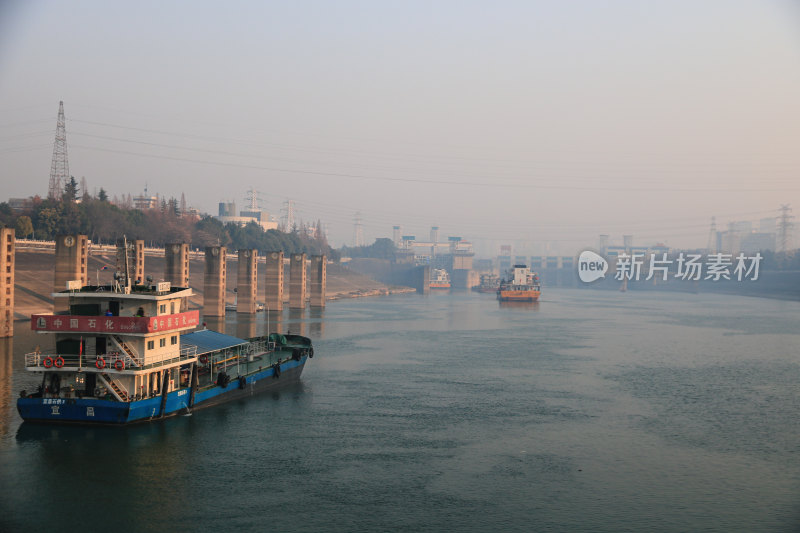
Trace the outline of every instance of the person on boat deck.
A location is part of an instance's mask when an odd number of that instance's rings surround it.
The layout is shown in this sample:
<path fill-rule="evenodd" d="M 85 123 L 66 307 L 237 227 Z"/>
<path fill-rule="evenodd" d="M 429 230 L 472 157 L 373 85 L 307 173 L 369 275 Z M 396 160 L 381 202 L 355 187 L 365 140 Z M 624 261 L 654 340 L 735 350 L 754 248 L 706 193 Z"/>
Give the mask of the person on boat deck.
<path fill-rule="evenodd" d="M 105 312 L 105 316 L 113 316 L 113 314 L 110 309 L 107 309 Z"/>
<path fill-rule="evenodd" d="M 137 317 L 144 317 L 145 315 L 143 307 L 139 307 L 135 315 Z"/>

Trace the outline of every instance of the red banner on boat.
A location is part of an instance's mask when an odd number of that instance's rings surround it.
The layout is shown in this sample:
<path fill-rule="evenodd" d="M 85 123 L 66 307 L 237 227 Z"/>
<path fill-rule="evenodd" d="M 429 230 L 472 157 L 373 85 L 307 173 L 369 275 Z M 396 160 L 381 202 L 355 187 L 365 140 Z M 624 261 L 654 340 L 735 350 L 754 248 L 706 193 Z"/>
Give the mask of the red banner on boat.
<path fill-rule="evenodd" d="M 33 331 L 86 332 L 129 334 L 134 333 L 149 333 L 196 327 L 199 323 L 199 311 L 195 311 L 152 317 L 87 316 L 61 315 L 31 315 L 31 327 Z"/>

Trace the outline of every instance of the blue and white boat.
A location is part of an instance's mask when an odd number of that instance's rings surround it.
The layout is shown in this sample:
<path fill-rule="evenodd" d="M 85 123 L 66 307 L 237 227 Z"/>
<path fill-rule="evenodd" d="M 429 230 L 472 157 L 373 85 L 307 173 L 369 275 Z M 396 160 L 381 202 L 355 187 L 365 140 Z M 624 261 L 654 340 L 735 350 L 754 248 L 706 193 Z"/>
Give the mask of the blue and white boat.
<path fill-rule="evenodd" d="M 21 391 L 16 407 L 24 421 L 95 424 L 126 424 L 164 418 L 274 388 L 299 378 L 306 362 L 314 354 L 311 340 L 304 336 L 275 334 L 251 339 L 242 339 L 205 329 L 189 332 L 199 327 L 199 311 L 186 308 L 192 289 L 173 287 L 164 282 L 151 285 L 125 285 L 85 286 L 55 293 L 57 307 L 68 308 L 62 313 L 32 315 L 31 328 L 39 333 L 55 335 L 55 350 L 50 353 L 34 352 L 25 355 L 25 370 L 42 374 L 42 379 L 37 391 Z"/>

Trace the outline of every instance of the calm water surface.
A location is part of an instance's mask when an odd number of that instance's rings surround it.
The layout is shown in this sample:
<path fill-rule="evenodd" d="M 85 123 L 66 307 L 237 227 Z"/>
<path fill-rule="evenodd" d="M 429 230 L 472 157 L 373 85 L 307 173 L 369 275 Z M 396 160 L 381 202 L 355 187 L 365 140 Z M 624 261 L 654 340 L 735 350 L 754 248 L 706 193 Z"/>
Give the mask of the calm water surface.
<path fill-rule="evenodd" d="M 800 529 L 800 303 L 725 296 L 549 290 L 539 305 L 502 306 L 487 294 L 408 295 L 334 302 L 321 314 L 282 317 L 281 328 L 313 337 L 317 356 L 308 363 L 301 382 L 274 394 L 268 393 L 164 421 L 125 428 L 83 428 L 22 425 L 14 407 L 19 389 L 34 389 L 38 379 L 22 371 L 22 354 L 44 341 L 18 322 L 16 338 L 0 342 L 0 531 L 294 531 L 796 531 Z M 241 336 L 263 332 L 265 319 L 238 323 L 230 314 L 225 332 Z"/>

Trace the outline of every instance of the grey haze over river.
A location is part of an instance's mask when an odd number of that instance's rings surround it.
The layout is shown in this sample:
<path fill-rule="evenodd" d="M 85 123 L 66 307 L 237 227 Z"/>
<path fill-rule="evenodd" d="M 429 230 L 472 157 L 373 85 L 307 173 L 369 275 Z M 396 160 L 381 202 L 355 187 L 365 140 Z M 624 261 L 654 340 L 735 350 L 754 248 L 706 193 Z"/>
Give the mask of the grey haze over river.
<path fill-rule="evenodd" d="M 300 383 L 275 394 L 261 395 L 160 422 L 124 428 L 88 428 L 21 425 L 14 403 L 20 388 L 35 389 L 37 378 L 24 372 L 22 355 L 43 341 L 18 322 L 16 338 L 0 342 L 0 530 L 5 531 L 609 531 L 795 531 L 800 529 L 800 372 L 800 303 L 735 296 L 549 289 L 539 305 L 503 306 L 490 295 L 464 293 L 396 296 L 333 302 L 321 316 L 285 317 L 282 326 L 312 336 L 317 356 L 310 360 Z M 244 327 L 230 314 L 226 331 L 235 335 Z M 264 329 L 264 317 L 258 316 L 256 334 Z"/>

